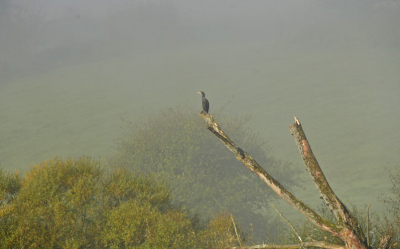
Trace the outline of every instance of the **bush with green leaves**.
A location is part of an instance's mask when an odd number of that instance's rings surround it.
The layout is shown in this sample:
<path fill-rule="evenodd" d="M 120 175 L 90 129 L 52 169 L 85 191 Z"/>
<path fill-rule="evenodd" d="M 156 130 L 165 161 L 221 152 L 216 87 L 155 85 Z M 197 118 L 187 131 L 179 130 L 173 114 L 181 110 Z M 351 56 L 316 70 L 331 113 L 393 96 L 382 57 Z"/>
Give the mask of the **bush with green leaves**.
<path fill-rule="evenodd" d="M 0 172 L 0 248 L 219 248 L 220 242 L 233 247 L 237 244 L 236 240 L 231 240 L 234 236 L 233 226 L 229 216 L 223 214 L 217 215 L 208 222 L 201 221 L 196 216 L 192 216 L 186 211 L 171 204 L 171 192 L 163 180 L 153 174 L 145 175 L 136 174 L 131 170 L 118 167 L 109 170 L 101 166 L 99 162 L 88 157 L 82 157 L 75 159 L 55 158 L 33 166 L 25 174 Z M 221 220 L 225 221 L 224 225 L 216 227 L 212 225 Z M 220 241 L 213 240 L 216 235 Z"/>
<path fill-rule="evenodd" d="M 227 211 L 235 214 L 242 224 L 248 225 L 252 222 L 258 235 L 262 236 L 269 219 L 268 211 L 271 202 L 276 196 L 269 187 L 243 166 L 227 148 L 212 134 L 207 129 L 203 119 L 199 117 L 198 112 L 185 107 L 176 109 L 162 110 L 157 114 L 142 118 L 133 123 L 128 123 L 123 135 L 117 142 L 117 153 L 110 160 L 111 164 L 127 166 L 137 172 L 148 173 L 152 172 L 165 178 L 172 187 L 174 200 L 182 203 L 186 206 L 206 217 L 216 212 Z M 247 152 L 275 178 L 288 188 L 298 184 L 298 173 L 289 163 L 285 163 L 275 158 L 267 144 L 259 135 L 253 132 L 249 126 L 249 117 L 228 117 L 214 111 L 213 114 L 228 135 L 242 148 Z"/>

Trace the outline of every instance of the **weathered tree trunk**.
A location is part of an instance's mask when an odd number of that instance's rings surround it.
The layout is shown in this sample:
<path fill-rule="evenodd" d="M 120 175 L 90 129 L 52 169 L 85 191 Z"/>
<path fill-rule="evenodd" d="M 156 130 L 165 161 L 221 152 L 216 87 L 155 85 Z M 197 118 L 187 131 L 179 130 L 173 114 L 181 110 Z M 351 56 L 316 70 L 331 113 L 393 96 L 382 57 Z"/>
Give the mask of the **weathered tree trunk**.
<path fill-rule="evenodd" d="M 244 164 L 249 169 L 256 174 L 282 198 L 314 224 L 320 228 L 342 239 L 348 249 L 365 249 L 369 248 L 366 238 L 357 220 L 339 199 L 329 185 L 313 153 L 299 121 L 296 117 L 294 123 L 289 128 L 295 140 L 307 170 L 310 174 L 314 183 L 322 198 L 336 217 L 336 225 L 326 220 L 325 220 L 314 211 L 294 196 L 277 181 L 264 170 L 252 157 L 240 148 L 226 135 L 215 121 L 211 115 L 201 111 L 200 116 L 207 122 L 207 128 L 223 142 L 229 150 L 236 154 L 236 158 Z M 314 242 L 318 244 L 309 245 L 304 241 L 300 246 L 315 246 L 327 248 L 338 248 L 342 246 L 329 244 L 325 242 Z M 385 236 L 382 241 L 379 249 L 389 248 L 389 243 L 384 241 L 391 241 Z M 275 245 L 259 245 L 245 248 L 273 248 Z M 284 246 L 279 246 L 279 248 L 296 248 L 296 245 L 286 245 Z"/>

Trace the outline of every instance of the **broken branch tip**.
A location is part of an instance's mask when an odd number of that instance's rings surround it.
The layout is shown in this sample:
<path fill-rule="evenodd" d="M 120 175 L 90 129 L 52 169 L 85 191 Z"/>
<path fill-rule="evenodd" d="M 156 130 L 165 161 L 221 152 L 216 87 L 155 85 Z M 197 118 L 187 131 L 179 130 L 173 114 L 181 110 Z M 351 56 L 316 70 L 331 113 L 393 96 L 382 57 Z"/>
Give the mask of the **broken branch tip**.
<path fill-rule="evenodd" d="M 295 122 L 297 125 L 300 125 L 300 121 L 295 117 L 294 116 Z"/>

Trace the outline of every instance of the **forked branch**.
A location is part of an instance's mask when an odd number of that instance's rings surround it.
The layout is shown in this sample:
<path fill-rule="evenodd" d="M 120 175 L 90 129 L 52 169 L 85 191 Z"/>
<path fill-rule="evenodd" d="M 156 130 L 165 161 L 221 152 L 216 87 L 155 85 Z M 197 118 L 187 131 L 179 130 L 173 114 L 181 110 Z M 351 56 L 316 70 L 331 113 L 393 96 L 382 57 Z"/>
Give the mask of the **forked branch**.
<path fill-rule="evenodd" d="M 321 218 L 317 213 L 295 197 L 270 175 L 248 154 L 240 148 L 228 137 L 214 120 L 212 116 L 202 111 L 199 115 L 207 122 L 207 128 L 222 141 L 229 150 L 236 154 L 236 158 L 257 175 L 277 194 L 314 224 L 320 228 L 342 239 L 346 245 L 346 248 L 359 249 L 366 249 L 369 247 L 366 239 L 357 220 L 347 209 L 332 190 L 321 169 L 312 151 L 309 143 L 298 119 L 295 116 L 295 122 L 289 128 L 295 140 L 307 170 L 310 174 L 314 182 L 316 187 L 326 204 L 334 214 L 337 220 L 337 225 Z M 305 242 L 298 245 L 287 245 L 283 246 L 271 245 L 261 245 L 246 247 L 242 248 L 297 248 L 310 246 L 328 248 L 344 248 L 344 246 L 328 244 L 324 242 Z M 382 242 L 381 249 L 389 244 Z"/>
<path fill-rule="evenodd" d="M 223 131 L 220 127 L 214 120 L 212 116 L 208 114 L 201 110 L 200 115 L 207 123 L 207 129 L 209 130 L 221 140 L 229 150 L 236 154 L 236 158 L 240 161 L 248 168 L 253 172 L 258 175 L 260 179 L 264 181 L 270 188 L 284 200 L 306 217 L 313 223 L 322 229 L 331 233 L 336 236 L 339 236 L 340 228 L 334 224 L 323 219 L 313 210 L 307 206 L 293 195 L 286 189 L 276 180 L 270 175 L 248 154 L 236 145 Z"/>

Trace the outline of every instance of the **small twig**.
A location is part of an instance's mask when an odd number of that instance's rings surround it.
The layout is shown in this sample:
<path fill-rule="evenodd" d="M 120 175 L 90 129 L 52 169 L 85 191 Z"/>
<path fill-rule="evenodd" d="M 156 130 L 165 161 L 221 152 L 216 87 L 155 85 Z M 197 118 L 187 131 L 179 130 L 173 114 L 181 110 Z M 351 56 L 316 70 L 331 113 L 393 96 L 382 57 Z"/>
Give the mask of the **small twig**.
<path fill-rule="evenodd" d="M 242 248 L 241 241 L 240 243 L 240 238 L 238 234 L 234 220 L 232 214 L 231 217 L 234 227 L 237 238 L 240 246 L 240 248 Z"/>
<path fill-rule="evenodd" d="M 369 209 L 371 205 L 371 201 L 367 208 L 366 215 L 367 230 L 366 233 L 367 231 L 366 237 L 367 235 L 367 243 L 368 247 L 370 246 L 369 239 Z"/>
<path fill-rule="evenodd" d="M 286 221 L 295 233 L 300 241 L 301 242 L 303 242 L 300 236 L 292 224 L 285 218 L 273 204 L 271 204 L 278 213 L 283 219 L 284 220 Z"/>
<path fill-rule="evenodd" d="M 252 232 L 252 238 L 251 236 L 253 246 L 254 244 L 254 228 L 252 223 L 250 223 Z"/>

